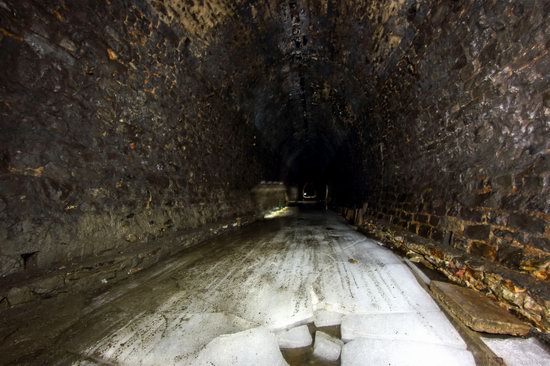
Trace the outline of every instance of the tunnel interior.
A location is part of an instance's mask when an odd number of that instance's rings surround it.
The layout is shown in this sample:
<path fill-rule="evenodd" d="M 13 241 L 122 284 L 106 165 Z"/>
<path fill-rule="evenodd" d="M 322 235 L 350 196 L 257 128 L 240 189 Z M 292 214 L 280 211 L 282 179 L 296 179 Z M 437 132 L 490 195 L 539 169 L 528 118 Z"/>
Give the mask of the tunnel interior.
<path fill-rule="evenodd" d="M 422 261 L 454 281 L 491 295 L 541 330 L 548 331 L 550 244 L 550 1 L 497 0 L 263 0 L 131 0 L 125 1 L 1 0 L 0 5 L 0 270 L 0 310 L 84 288 L 102 288 L 101 278 L 83 286 L 77 275 L 62 274 L 63 280 L 39 287 L 35 279 L 65 268 L 107 271 L 112 262 L 99 259 L 146 252 L 148 260 L 130 261 L 123 270 L 109 272 L 113 283 L 183 248 L 262 217 L 254 193 L 271 197 L 261 201 L 262 208 L 281 205 L 291 190 L 301 196 L 310 191 L 360 228 Z M 181 236 L 180 245 L 161 244 L 153 256 L 151 247 Z"/>

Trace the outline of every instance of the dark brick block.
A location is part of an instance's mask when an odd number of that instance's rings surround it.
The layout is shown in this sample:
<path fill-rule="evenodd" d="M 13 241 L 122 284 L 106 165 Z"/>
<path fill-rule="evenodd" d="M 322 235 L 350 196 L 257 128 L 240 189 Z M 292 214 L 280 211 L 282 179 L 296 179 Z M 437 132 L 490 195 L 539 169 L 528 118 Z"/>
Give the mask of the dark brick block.
<path fill-rule="evenodd" d="M 467 208 L 462 208 L 460 212 L 460 217 L 465 220 L 470 221 L 477 222 L 481 222 L 483 217 L 483 216 L 482 212 L 474 210 Z"/>
<path fill-rule="evenodd" d="M 508 218 L 508 224 L 519 229 L 532 233 L 544 233 L 545 229 L 545 222 L 541 219 L 524 214 L 511 214 Z"/>
<path fill-rule="evenodd" d="M 422 236 L 423 237 L 428 238 L 430 237 L 431 229 L 429 226 L 425 225 L 420 225 L 418 228 L 418 235 Z"/>
<path fill-rule="evenodd" d="M 496 259 L 501 263 L 509 267 L 509 268 L 518 269 L 523 258 L 523 248 L 519 246 L 515 246 L 508 242 L 504 242 L 498 245 L 497 255 Z"/>
<path fill-rule="evenodd" d="M 472 226 L 467 226 L 464 231 L 464 235 L 469 238 L 472 239 L 480 240 L 484 240 L 488 239 L 490 232 L 490 226 L 488 225 L 470 225 Z"/>
<path fill-rule="evenodd" d="M 495 260 L 496 258 L 496 247 L 491 245 L 486 242 L 478 241 L 472 241 L 469 246 L 468 251 L 471 254 L 475 256 L 480 256 L 491 260 Z"/>
<path fill-rule="evenodd" d="M 541 189 L 543 186 L 543 178 L 538 176 L 526 176 L 528 177 L 523 177 L 523 187 L 521 188 L 528 190 L 536 190 L 534 191 Z"/>
<path fill-rule="evenodd" d="M 443 234 L 440 230 L 433 228 L 432 229 L 431 234 L 431 238 L 436 241 L 440 243 L 443 238 Z"/>
<path fill-rule="evenodd" d="M 507 230 L 506 230 L 497 229 L 493 230 L 493 235 L 497 237 L 497 238 L 506 239 L 511 239 L 509 240 L 517 239 L 518 237 L 518 233 Z"/>
<path fill-rule="evenodd" d="M 409 211 L 410 212 L 415 210 L 416 207 L 417 206 L 412 203 L 406 203 L 403 208 L 407 211 Z"/>
<path fill-rule="evenodd" d="M 445 206 L 435 206 L 432 211 L 434 215 L 443 216 L 445 215 L 447 211 Z"/>
<path fill-rule="evenodd" d="M 440 219 L 439 217 L 432 215 L 430 218 L 429 223 L 431 226 L 435 226 L 439 225 Z"/>
<path fill-rule="evenodd" d="M 539 249 L 543 250 L 547 252 L 550 252 L 550 239 L 537 237 L 533 237 L 535 238 L 531 238 L 528 240 L 529 244 L 530 244 Z"/>
<path fill-rule="evenodd" d="M 513 187 L 513 179 L 511 175 L 504 175 L 498 177 L 494 179 L 494 183 L 497 188 L 501 190 L 506 192 L 510 191 Z"/>
<path fill-rule="evenodd" d="M 423 223 L 428 223 L 429 219 L 428 215 L 424 214 L 417 214 L 416 216 L 415 214 L 416 221 Z"/>

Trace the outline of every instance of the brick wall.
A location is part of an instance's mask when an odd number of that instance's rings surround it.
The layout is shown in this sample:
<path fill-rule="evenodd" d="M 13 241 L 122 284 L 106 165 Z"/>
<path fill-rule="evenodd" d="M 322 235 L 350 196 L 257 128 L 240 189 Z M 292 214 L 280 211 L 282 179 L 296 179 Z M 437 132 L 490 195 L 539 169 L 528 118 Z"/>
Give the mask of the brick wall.
<path fill-rule="evenodd" d="M 387 68 L 387 78 L 380 80 L 377 86 L 379 90 L 370 114 L 366 182 L 369 190 L 367 214 L 401 226 L 412 232 L 440 243 L 529 274 L 540 280 L 547 280 L 550 260 L 550 119 L 549 66 L 550 4 L 527 1 L 469 1 L 460 2 L 434 1 L 414 5 L 423 18 L 410 28 L 410 37 L 398 46 L 400 58 Z"/>

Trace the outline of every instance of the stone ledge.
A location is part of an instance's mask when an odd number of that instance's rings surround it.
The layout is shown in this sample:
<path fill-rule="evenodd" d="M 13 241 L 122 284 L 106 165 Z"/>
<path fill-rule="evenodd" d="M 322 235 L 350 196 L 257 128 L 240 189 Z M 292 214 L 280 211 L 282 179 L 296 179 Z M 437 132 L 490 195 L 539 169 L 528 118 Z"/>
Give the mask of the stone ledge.
<path fill-rule="evenodd" d="M 195 229 L 177 232 L 158 239 L 151 243 L 142 243 L 113 254 L 90 258 L 86 260 L 57 266 L 53 269 L 37 271 L 30 273 L 19 273 L 7 276 L 0 280 L 0 312 L 4 311 L 17 306 L 56 296 L 61 293 L 71 293 L 87 291 L 96 291 L 107 287 L 117 282 L 153 265 L 161 260 L 202 242 L 235 230 L 259 220 L 261 216 L 256 214 L 252 214 L 244 218 L 236 218 L 205 225 Z"/>
<path fill-rule="evenodd" d="M 515 314 L 531 322 L 535 327 L 544 332 L 550 332 L 550 292 L 547 284 L 537 280 L 527 274 L 506 268 L 496 263 L 481 260 L 450 247 L 444 247 L 432 241 L 411 233 L 398 226 L 370 217 L 364 217 L 357 229 L 369 236 L 373 237 L 389 247 L 402 252 L 408 257 L 442 273 L 453 282 L 479 291 L 496 300 L 503 306 Z M 349 214 L 345 209 L 344 214 L 349 220 L 354 216 Z"/>
<path fill-rule="evenodd" d="M 531 326 L 513 316 L 507 311 L 499 306 L 486 296 L 474 290 L 465 287 L 438 281 L 432 281 L 430 285 L 430 289 L 433 295 L 438 299 L 440 304 L 462 321 L 462 322 L 475 331 L 493 334 L 505 334 L 517 336 L 526 336 L 530 333 Z"/>

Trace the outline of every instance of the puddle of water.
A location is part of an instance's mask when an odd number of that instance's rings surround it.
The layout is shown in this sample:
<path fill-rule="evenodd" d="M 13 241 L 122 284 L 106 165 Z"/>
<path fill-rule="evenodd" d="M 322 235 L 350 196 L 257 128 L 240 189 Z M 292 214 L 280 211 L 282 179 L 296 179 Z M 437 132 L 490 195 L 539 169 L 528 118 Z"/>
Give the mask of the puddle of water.
<path fill-rule="evenodd" d="M 339 324 L 335 326 L 321 327 L 317 328 L 313 323 L 309 323 L 308 327 L 313 339 L 312 345 L 308 347 L 289 349 L 280 349 L 283 356 L 290 366 L 301 366 L 305 365 L 318 366 L 340 366 L 340 359 L 336 361 L 327 361 L 319 358 L 313 355 L 313 345 L 315 341 L 315 332 L 318 330 L 337 338 L 341 338 L 341 333 Z"/>

